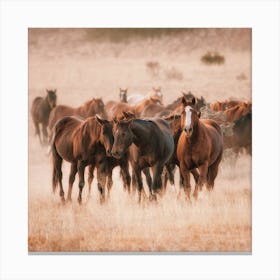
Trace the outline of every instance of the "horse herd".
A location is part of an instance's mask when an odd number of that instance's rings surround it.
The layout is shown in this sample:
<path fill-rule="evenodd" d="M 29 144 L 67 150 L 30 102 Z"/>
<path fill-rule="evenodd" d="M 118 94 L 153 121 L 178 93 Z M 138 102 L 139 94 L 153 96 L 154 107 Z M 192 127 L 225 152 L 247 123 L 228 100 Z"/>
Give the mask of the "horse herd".
<path fill-rule="evenodd" d="M 66 202 L 62 182 L 62 165 L 63 159 L 71 164 L 67 200 L 71 202 L 72 188 L 77 172 L 79 179 L 79 189 L 78 202 L 82 204 L 82 193 L 85 182 L 85 169 L 88 165 L 88 183 L 90 192 L 95 168 L 97 176 L 97 184 L 101 202 L 105 202 L 105 187 L 107 187 L 107 198 L 113 185 L 112 172 L 115 167 L 119 166 L 124 190 L 133 194 L 137 189 L 138 197 L 138 202 L 147 197 L 143 188 L 142 172 L 145 176 L 149 191 L 149 200 L 157 200 L 158 195 L 164 195 L 168 181 L 174 185 L 174 176 L 176 165 L 180 171 L 180 189 L 183 189 L 187 200 L 190 200 L 191 188 L 190 179 L 192 174 L 195 184 L 193 196 L 195 199 L 205 183 L 209 191 L 213 189 L 224 149 L 231 148 L 237 154 L 244 149 L 247 153 L 251 154 L 252 105 L 250 101 L 246 102 L 236 100 L 232 100 L 208 104 L 203 97 L 197 98 L 191 92 L 185 93 L 167 106 L 163 106 L 163 97 L 160 87 L 154 87 L 150 93 L 145 96 L 139 95 L 127 95 L 127 89 L 120 88 L 118 101 L 112 100 L 104 104 L 101 98 L 94 98 L 75 108 L 69 106 L 56 104 L 57 99 L 56 90 L 47 90 L 46 97 L 36 97 L 32 102 L 31 113 L 35 128 L 35 132 L 38 136 L 41 144 L 49 144 L 51 153 L 53 166 L 52 185 L 53 193 L 59 184 L 59 194 L 62 202 Z M 230 127 L 230 133 L 225 129 Z"/>

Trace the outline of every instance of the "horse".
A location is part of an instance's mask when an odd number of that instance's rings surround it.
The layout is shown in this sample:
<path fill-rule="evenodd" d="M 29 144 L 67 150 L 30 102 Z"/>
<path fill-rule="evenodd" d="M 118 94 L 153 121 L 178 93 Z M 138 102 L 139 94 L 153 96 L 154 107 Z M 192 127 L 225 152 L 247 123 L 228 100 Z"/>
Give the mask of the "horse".
<path fill-rule="evenodd" d="M 102 98 L 92 98 L 94 99 L 89 100 L 79 107 L 74 108 L 69 106 L 63 105 L 56 106 L 56 108 L 51 112 L 48 125 L 49 129 L 50 130 L 51 130 L 57 121 L 62 118 L 68 116 L 79 116 L 83 118 L 94 116 L 98 114 L 103 117 L 106 118 L 106 116 L 104 108 L 104 102 L 103 104 Z"/>
<path fill-rule="evenodd" d="M 206 184 L 208 190 L 212 190 L 214 187 L 214 182 L 218 173 L 218 168 L 222 158 L 223 150 L 223 135 L 221 127 L 214 121 L 209 119 L 200 119 L 200 113 L 195 108 L 196 99 L 193 97 L 191 101 L 187 100 L 183 97 L 182 102 L 184 109 L 181 115 L 181 127 L 182 131 L 178 141 L 177 152 L 177 157 L 180 163 L 180 171 L 184 179 L 184 189 L 186 197 L 189 201 L 191 189 L 190 180 L 190 173 L 193 169 L 198 168 L 199 172 L 198 182 L 195 185 L 195 189 L 193 195 L 196 199 L 198 195 L 198 187 L 201 191 L 203 185 Z"/>
<path fill-rule="evenodd" d="M 162 115 L 169 114 L 170 111 L 168 110 L 166 111 L 165 107 L 162 105 L 156 103 L 152 103 L 152 104 L 147 105 L 144 109 L 141 114 L 141 117 L 152 117 L 157 116 L 161 117 Z"/>
<path fill-rule="evenodd" d="M 35 135 L 39 135 L 40 144 L 47 143 L 48 137 L 47 127 L 51 110 L 56 107 L 56 99 L 57 101 L 56 89 L 54 90 L 50 90 L 46 89 L 47 94 L 44 98 L 42 97 L 37 97 L 33 100 L 31 110 L 31 115 L 34 123 L 35 129 Z M 42 129 L 43 139 L 41 139 L 40 126 L 39 127 L 40 123 L 42 125 Z"/>
<path fill-rule="evenodd" d="M 236 155 L 236 157 L 243 147 L 249 155 L 252 155 L 252 112 L 248 112 L 245 116 L 241 116 L 239 119 L 234 122 L 232 129 L 233 133 L 229 136 L 225 135 L 224 140 L 224 149 L 231 148 L 232 148 Z"/>
<path fill-rule="evenodd" d="M 161 179 L 163 168 L 172 155 L 174 148 L 174 142 L 168 122 L 160 118 L 142 119 L 134 118 L 136 119 L 123 120 L 119 121 L 116 119 L 113 127 L 114 141 L 112 149 L 112 156 L 116 158 L 120 158 L 129 150 L 130 162 L 137 181 L 138 197 L 138 201 L 140 204 L 143 188 L 143 184 L 141 176 L 141 171 L 147 170 L 147 168 L 152 167 L 153 177 L 151 187 L 149 190 L 151 199 L 156 200 L 156 195 L 160 192 L 162 184 Z"/>
<path fill-rule="evenodd" d="M 135 116 L 139 117 L 143 111 L 148 105 L 153 104 L 160 104 L 158 100 L 159 99 L 154 99 L 153 97 L 149 97 L 151 98 L 145 99 L 134 105 L 130 105 L 126 103 L 120 102 L 114 105 L 111 109 L 112 110 L 107 111 L 108 117 L 110 119 L 114 119 L 112 118 L 116 117 L 123 112 L 125 112 L 129 111 L 135 114 Z"/>
<path fill-rule="evenodd" d="M 180 163 L 177 157 L 177 151 L 178 141 L 182 131 L 181 126 L 181 115 L 179 114 L 172 114 L 164 118 L 165 120 L 169 122 L 171 129 L 174 141 L 174 151 L 172 156 L 166 164 L 165 167 L 163 174 L 163 189 L 165 193 L 167 185 L 168 180 L 170 181 L 171 185 L 174 185 L 174 174 L 175 168 L 177 165 L 180 169 Z M 195 182 L 198 182 L 198 179 L 199 175 L 196 169 L 193 169 L 191 172 L 194 178 Z M 181 174 L 180 175 L 180 179 L 179 183 L 180 189 L 179 195 L 183 186 L 183 178 Z"/>
<path fill-rule="evenodd" d="M 152 87 L 151 93 L 150 91 L 146 96 L 140 95 L 142 94 L 130 95 L 127 99 L 128 104 L 133 105 L 134 105 L 144 100 L 144 99 L 148 99 L 152 97 L 152 98 L 157 99 L 161 104 L 163 101 L 163 96 L 161 92 L 161 87 Z"/>
<path fill-rule="evenodd" d="M 237 121 L 240 117 L 244 116 L 250 112 L 251 112 L 252 108 L 252 104 L 250 102 L 246 103 L 247 102 L 241 102 L 241 103 L 226 110 L 224 112 L 226 120 L 227 121 L 229 122 L 233 122 Z"/>
<path fill-rule="evenodd" d="M 124 88 L 119 88 L 119 98 L 120 102 L 127 103 L 127 88 L 123 89 Z M 107 102 L 105 106 L 105 110 L 106 112 L 110 111 L 112 107 L 118 103 L 117 101 L 111 100 Z"/>
<path fill-rule="evenodd" d="M 124 191 L 128 191 L 128 193 L 130 193 L 131 177 L 129 173 L 129 152 L 125 153 L 121 158 L 117 159 L 113 157 L 108 157 L 104 152 L 100 151 L 98 155 L 99 158 L 102 159 L 102 165 L 104 170 L 104 166 L 106 166 L 106 169 L 102 172 L 106 172 L 107 180 L 108 199 L 110 196 L 110 191 L 112 187 L 113 183 L 112 178 L 112 172 L 115 167 L 120 166 L 120 174 L 122 178 L 123 182 L 123 187 Z M 99 165 L 100 160 L 96 160 L 96 163 L 89 166 L 88 176 L 89 194 L 91 190 L 91 186 L 94 176 L 93 174 L 96 166 L 97 170 Z M 115 118 L 115 122 L 117 120 L 126 120 L 130 119 L 135 118 L 135 114 L 134 114 L 130 112 L 123 112 Z"/>
<path fill-rule="evenodd" d="M 62 203 L 65 201 L 62 183 L 62 171 L 61 169 L 63 160 L 71 163 L 71 169 L 69 179 L 69 185 L 68 189 L 67 200 L 71 201 L 72 188 L 75 178 L 76 173 L 78 172 L 79 178 L 79 192 L 78 201 L 80 205 L 82 202 L 82 192 L 84 185 L 84 171 L 86 166 L 90 164 L 96 164 L 97 159 L 99 163 L 101 159 L 96 156 L 99 152 L 103 153 L 105 148 L 106 155 L 110 157 L 110 153 L 113 143 L 112 125 L 106 120 L 102 119 L 97 116 L 88 118 L 84 120 L 82 118 L 70 116 L 62 118 L 55 124 L 53 132 L 51 146 L 53 165 L 52 185 L 54 193 L 58 183 L 61 191 L 59 192 Z M 100 194 L 100 200 L 104 201 L 105 196 L 104 188 L 106 177 L 104 173 L 106 168 L 106 161 L 104 164 L 100 164 L 97 173 L 98 187 Z"/>

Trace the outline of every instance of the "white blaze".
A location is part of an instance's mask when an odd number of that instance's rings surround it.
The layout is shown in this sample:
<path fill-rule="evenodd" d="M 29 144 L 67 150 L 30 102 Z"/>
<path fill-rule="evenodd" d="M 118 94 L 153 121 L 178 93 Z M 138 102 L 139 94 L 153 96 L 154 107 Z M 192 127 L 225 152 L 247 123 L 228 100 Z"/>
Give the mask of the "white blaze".
<path fill-rule="evenodd" d="M 190 128 L 191 122 L 191 117 L 192 113 L 190 105 L 189 107 L 188 105 L 185 109 L 186 116 L 185 121 L 186 128 Z"/>

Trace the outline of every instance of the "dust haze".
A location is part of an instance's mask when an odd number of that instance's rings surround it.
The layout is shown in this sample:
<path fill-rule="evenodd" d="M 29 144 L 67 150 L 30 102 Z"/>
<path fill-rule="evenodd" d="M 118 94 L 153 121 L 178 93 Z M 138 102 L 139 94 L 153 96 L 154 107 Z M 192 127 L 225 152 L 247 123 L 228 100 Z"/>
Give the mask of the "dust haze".
<path fill-rule="evenodd" d="M 78 193 L 77 176 L 73 188 L 73 202 L 62 206 L 58 193 L 52 194 L 51 179 L 52 169 L 51 160 L 46 147 L 41 147 L 29 113 L 29 195 L 28 210 L 29 220 L 28 246 L 30 252 L 74 251 L 83 252 L 98 252 L 131 251 L 135 252 L 156 251 L 201 252 L 250 252 L 252 244 L 251 205 L 251 156 L 242 153 L 236 158 L 229 152 L 225 152 L 215 184 L 214 191 L 210 193 L 204 188 L 196 201 L 186 202 L 183 195 L 178 198 L 179 186 L 179 171 L 176 171 L 175 186 L 167 185 L 167 194 L 156 203 L 145 202 L 138 206 L 136 197 L 130 196 L 123 190 L 118 168 L 114 168 L 113 183 L 110 200 L 100 206 L 96 178 L 93 182 L 91 197 L 88 196 L 86 184 L 83 193 L 83 205 L 79 206 L 77 201 Z M 105 104 L 108 100 L 119 100 L 119 87 L 128 87 L 128 94 L 147 94 L 153 86 L 161 86 L 164 106 L 181 96 L 181 90 L 190 91 L 198 97 L 202 96 L 209 102 L 231 98 L 251 101 L 251 29 L 186 29 L 164 30 L 149 29 L 145 30 L 115 29 L 29 29 L 28 39 L 29 43 L 28 59 L 29 81 L 29 109 L 35 96 L 46 96 L 45 88 L 57 88 L 58 104 L 77 106 L 94 97 L 102 97 Z M 205 65 L 200 58 L 209 51 L 218 52 L 224 56 L 226 63 L 218 65 Z M 66 192 L 68 185 L 69 163 L 63 162 L 63 187 Z M 144 179 L 144 186 L 147 193 L 147 187 Z"/>

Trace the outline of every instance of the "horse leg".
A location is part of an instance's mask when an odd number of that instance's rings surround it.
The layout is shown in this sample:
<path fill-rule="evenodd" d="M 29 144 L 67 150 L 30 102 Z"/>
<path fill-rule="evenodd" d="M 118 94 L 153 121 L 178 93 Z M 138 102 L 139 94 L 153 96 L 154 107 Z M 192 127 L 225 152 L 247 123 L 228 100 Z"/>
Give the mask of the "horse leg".
<path fill-rule="evenodd" d="M 162 183 L 161 176 L 163 169 L 163 165 L 159 163 L 158 163 L 152 167 L 153 175 L 152 192 L 152 196 L 151 198 L 156 200 L 156 194 L 161 192 L 162 191 L 161 186 L 162 188 Z"/>
<path fill-rule="evenodd" d="M 73 184 L 75 180 L 75 176 L 77 172 L 77 163 L 72 163 L 71 166 L 69 178 L 69 184 L 68 188 L 67 199 L 68 201 L 72 201 L 71 194 L 72 196 L 72 190 Z"/>
<path fill-rule="evenodd" d="M 187 200 L 190 200 L 191 185 L 190 184 L 190 172 L 187 168 L 185 164 L 182 162 L 180 162 L 180 171 L 182 175 L 184 183 L 184 189 L 185 195 Z"/>
<path fill-rule="evenodd" d="M 63 161 L 59 154 L 58 154 L 56 149 L 54 145 L 52 148 L 53 162 L 53 170 L 52 183 L 53 193 L 54 193 L 58 182 L 60 189 L 60 193 L 61 201 L 63 202 L 65 201 L 64 196 L 64 192 L 62 184 L 62 161 Z"/>
<path fill-rule="evenodd" d="M 103 162 L 97 166 L 97 184 L 100 195 L 100 203 L 103 203 L 105 200 L 105 193 L 106 175 L 106 167 Z"/>
<path fill-rule="evenodd" d="M 128 161 L 127 163 L 127 161 L 123 163 L 120 165 L 122 180 L 123 180 L 123 184 L 125 191 L 127 188 L 128 192 L 129 193 L 130 193 L 131 177 L 129 173 Z"/>
<path fill-rule="evenodd" d="M 35 121 L 34 120 L 35 132 L 35 136 L 38 135 L 40 142 L 41 145 L 42 143 L 42 142 L 40 130 L 39 123 Z"/>
<path fill-rule="evenodd" d="M 85 182 L 84 177 L 84 173 L 86 165 L 87 164 L 83 161 L 79 161 L 78 164 L 79 183 L 79 192 L 78 201 L 81 206 L 82 200 L 82 192 Z"/>
<path fill-rule="evenodd" d="M 194 169 L 192 169 L 191 172 L 194 178 L 195 182 L 195 189 L 193 195 L 194 198 L 197 199 L 198 193 L 199 188 L 203 188 L 202 187 L 199 183 L 199 174 L 196 168 Z"/>
<path fill-rule="evenodd" d="M 197 197 L 197 196 L 198 187 L 201 192 L 203 185 L 207 182 L 208 166 L 208 161 L 207 161 L 197 169 L 199 169 L 199 174 L 200 174 L 198 178 L 198 181 L 196 185 L 196 189 L 194 193 L 194 196 Z"/>
<path fill-rule="evenodd" d="M 110 199 L 110 192 L 113 184 L 112 175 L 112 168 L 110 168 L 107 173 L 107 185 L 108 195 L 108 199 Z"/>
<path fill-rule="evenodd" d="M 150 173 L 149 167 L 147 167 L 143 169 L 143 172 L 146 178 L 146 181 L 149 189 L 150 197 L 152 194 L 152 179 Z M 145 193 L 144 194 L 145 196 Z"/>
<path fill-rule="evenodd" d="M 141 197 L 143 188 L 143 184 L 141 174 L 141 169 L 137 166 L 136 166 L 132 169 L 134 169 L 134 172 L 137 184 L 138 194 L 138 203 L 142 202 L 141 201 Z"/>
<path fill-rule="evenodd" d="M 48 138 L 47 125 L 43 124 L 42 125 L 43 140 L 43 143 L 46 144 L 48 143 Z"/>
<path fill-rule="evenodd" d="M 88 197 L 90 197 L 91 193 L 91 186 L 94 178 L 94 174 L 95 164 L 90 164 L 88 170 Z"/>
<path fill-rule="evenodd" d="M 222 158 L 222 152 L 217 159 L 208 169 L 207 179 L 207 183 L 206 186 L 209 191 L 213 190 L 214 186 L 214 182 L 216 177 L 218 173 L 218 168 Z"/>
<path fill-rule="evenodd" d="M 137 188 L 137 181 L 136 176 L 134 170 L 132 170 L 132 179 L 131 177 L 132 181 L 131 184 L 132 182 L 132 191 L 134 194 Z"/>

